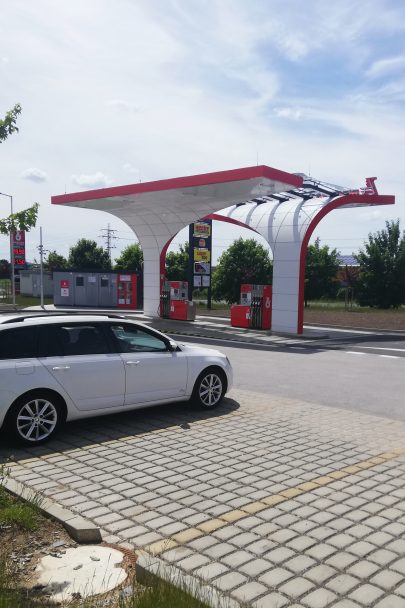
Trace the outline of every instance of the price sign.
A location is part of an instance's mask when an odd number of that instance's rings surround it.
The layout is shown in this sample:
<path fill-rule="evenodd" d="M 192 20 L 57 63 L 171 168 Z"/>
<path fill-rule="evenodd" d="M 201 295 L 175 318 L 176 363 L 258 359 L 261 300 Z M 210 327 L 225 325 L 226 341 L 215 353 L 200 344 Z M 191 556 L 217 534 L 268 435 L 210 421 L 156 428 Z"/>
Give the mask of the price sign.
<path fill-rule="evenodd" d="M 25 266 L 26 261 L 25 256 L 25 231 L 17 231 L 10 234 L 13 256 L 15 266 L 21 267 Z"/>

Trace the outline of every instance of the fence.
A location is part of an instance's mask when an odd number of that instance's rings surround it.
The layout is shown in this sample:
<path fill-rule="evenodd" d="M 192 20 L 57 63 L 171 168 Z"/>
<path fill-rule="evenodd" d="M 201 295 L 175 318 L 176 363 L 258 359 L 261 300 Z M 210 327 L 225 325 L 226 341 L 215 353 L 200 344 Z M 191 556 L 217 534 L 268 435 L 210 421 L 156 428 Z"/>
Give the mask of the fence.
<path fill-rule="evenodd" d="M 12 298 L 12 293 L 11 284 L 10 280 L 6 279 L 2 279 L 4 280 L 0 280 L 0 302 L 5 303 L 11 302 Z"/>

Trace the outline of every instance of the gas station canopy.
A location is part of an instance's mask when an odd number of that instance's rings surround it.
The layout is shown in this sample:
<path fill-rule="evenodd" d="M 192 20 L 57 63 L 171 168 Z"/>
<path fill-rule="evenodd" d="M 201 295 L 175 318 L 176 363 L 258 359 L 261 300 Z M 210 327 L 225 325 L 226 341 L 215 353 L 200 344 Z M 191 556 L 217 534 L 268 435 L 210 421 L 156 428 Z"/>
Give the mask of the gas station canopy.
<path fill-rule="evenodd" d="M 139 240 L 144 256 L 144 313 L 156 317 L 159 313 L 161 282 L 163 278 L 165 255 L 169 243 L 180 230 L 191 223 L 206 217 L 245 226 L 261 234 L 268 242 L 273 252 L 273 301 L 272 330 L 290 333 L 303 333 L 303 297 L 306 251 L 309 239 L 315 227 L 328 212 L 340 207 L 394 204 L 394 196 L 379 196 L 374 188 L 367 192 L 346 190 L 328 186 L 313 180 L 265 166 L 258 166 L 232 170 L 61 195 L 52 197 L 52 204 L 57 204 L 105 211 L 123 220 L 134 232 Z"/>

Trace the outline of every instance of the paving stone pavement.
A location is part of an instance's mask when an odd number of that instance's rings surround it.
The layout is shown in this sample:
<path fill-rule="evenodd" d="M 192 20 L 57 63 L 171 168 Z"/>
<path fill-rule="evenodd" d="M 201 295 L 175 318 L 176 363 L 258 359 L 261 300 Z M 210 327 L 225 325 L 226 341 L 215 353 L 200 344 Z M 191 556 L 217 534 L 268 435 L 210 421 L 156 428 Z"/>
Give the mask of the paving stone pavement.
<path fill-rule="evenodd" d="M 216 412 L 197 412 L 187 405 L 169 406 L 72 423 L 48 445 L 27 450 L 1 446 L 0 459 L 12 457 L 11 476 L 100 526 L 105 541 L 148 552 L 209 583 L 237 601 L 249 602 L 254 608 L 405 608 L 405 423 L 300 401 L 234 389 Z"/>

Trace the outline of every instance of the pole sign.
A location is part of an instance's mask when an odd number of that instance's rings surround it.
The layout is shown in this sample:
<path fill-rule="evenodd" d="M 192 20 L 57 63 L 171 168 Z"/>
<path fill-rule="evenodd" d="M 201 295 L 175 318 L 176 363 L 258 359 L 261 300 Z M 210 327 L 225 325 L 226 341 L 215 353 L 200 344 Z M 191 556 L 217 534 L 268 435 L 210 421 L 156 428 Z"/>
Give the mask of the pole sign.
<path fill-rule="evenodd" d="M 199 277 L 202 275 L 209 277 L 208 282 L 210 285 L 211 269 L 211 251 L 212 221 L 210 220 L 195 222 L 193 226 L 193 241 L 192 245 L 193 259 L 193 274 Z M 205 286 L 210 286 L 206 284 Z"/>
<path fill-rule="evenodd" d="M 189 234 L 190 270 L 189 293 L 189 300 L 193 287 L 203 287 L 208 288 L 209 292 L 208 298 L 210 304 L 211 296 L 211 272 L 212 250 L 212 220 L 201 220 L 190 225 Z"/>
<path fill-rule="evenodd" d="M 25 267 L 26 261 L 25 254 L 26 256 L 25 243 L 25 231 L 16 231 L 10 234 L 15 268 L 21 268 Z"/>

